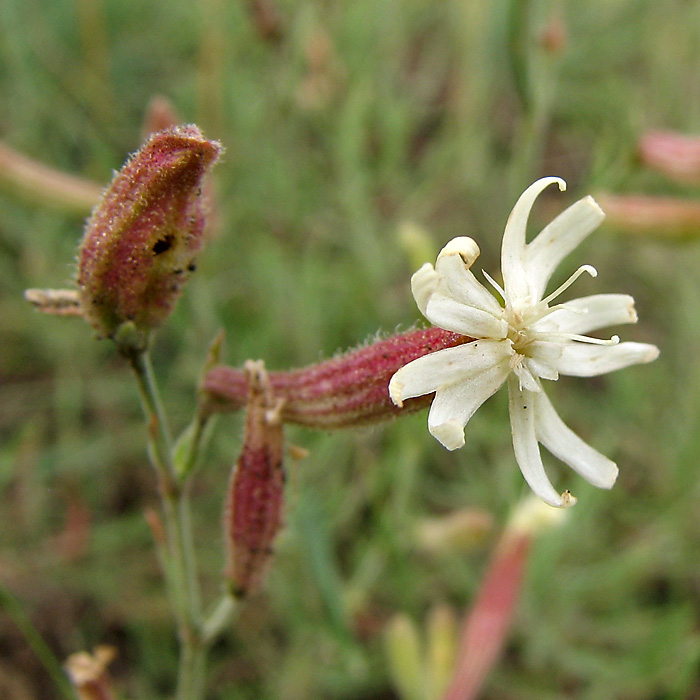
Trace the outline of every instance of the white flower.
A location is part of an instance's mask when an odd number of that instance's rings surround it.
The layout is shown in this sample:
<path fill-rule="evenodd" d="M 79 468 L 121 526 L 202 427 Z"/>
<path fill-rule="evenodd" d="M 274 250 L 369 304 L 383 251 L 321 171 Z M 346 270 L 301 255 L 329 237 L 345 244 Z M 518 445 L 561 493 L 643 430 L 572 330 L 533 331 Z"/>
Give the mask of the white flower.
<path fill-rule="evenodd" d="M 555 298 L 585 272 L 597 276 L 592 266 L 581 266 L 564 284 L 543 299 L 545 288 L 558 264 L 601 223 L 604 214 L 590 195 L 572 205 L 550 223 L 532 242 L 526 243 L 526 224 L 534 201 L 543 189 L 555 182 L 564 190 L 564 180 L 550 177 L 538 180 L 521 195 L 509 218 L 504 233 L 501 256 L 503 288 L 483 272 L 504 301 L 504 307 L 469 271 L 481 251 L 471 238 L 455 238 L 442 249 L 434 267 L 427 263 L 411 277 L 412 292 L 423 315 L 436 326 L 476 339 L 471 342 L 423 356 L 400 369 L 390 380 L 389 391 L 392 401 L 400 407 L 405 399 L 435 392 L 428 419 L 429 432 L 451 451 L 464 445 L 464 428 L 475 411 L 507 381 L 509 394 L 510 418 L 515 456 L 523 474 L 533 491 L 551 506 L 572 505 L 576 501 L 567 490 L 559 496 L 544 472 L 538 442 L 597 487 L 611 488 L 618 474 L 617 465 L 580 439 L 562 422 L 542 388 L 541 379 L 556 380 L 559 375 L 595 376 L 635 364 L 653 361 L 660 353 L 654 345 L 632 342 L 620 343 L 616 335 L 606 341 L 584 335 L 610 325 L 637 322 L 632 296 L 617 294 L 600 294 L 551 305 Z"/>

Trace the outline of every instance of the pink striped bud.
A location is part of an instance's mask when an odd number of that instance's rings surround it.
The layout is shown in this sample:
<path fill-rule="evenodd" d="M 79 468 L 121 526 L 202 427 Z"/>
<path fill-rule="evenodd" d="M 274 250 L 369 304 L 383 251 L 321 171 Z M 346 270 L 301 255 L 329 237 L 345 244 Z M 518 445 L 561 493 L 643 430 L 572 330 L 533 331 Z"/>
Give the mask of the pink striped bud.
<path fill-rule="evenodd" d="M 665 131 L 653 131 L 645 134 L 641 137 L 638 147 L 640 159 L 645 165 L 666 175 L 671 179 L 682 183 L 695 184 L 700 184 L 700 137 Z"/>
<path fill-rule="evenodd" d="M 640 195 L 597 194 L 595 199 L 606 214 L 605 224 L 626 233 L 681 238 L 696 238 L 700 232 L 700 202 L 671 197 L 659 197 Z"/>
<path fill-rule="evenodd" d="M 285 372 L 271 372 L 268 378 L 275 395 L 284 400 L 281 410 L 282 421 L 320 429 L 354 427 L 378 422 L 419 410 L 429 405 L 433 395 L 406 400 L 403 410 L 392 403 L 388 391 L 389 380 L 398 369 L 418 357 L 446 348 L 470 342 L 472 338 L 434 327 L 396 335 L 307 368 Z M 207 373 L 202 386 L 207 411 L 214 412 L 237 411 L 247 404 L 248 380 L 245 371 L 227 366 L 216 366 Z"/>
<path fill-rule="evenodd" d="M 282 466 L 283 450 L 283 432 L 280 412 L 283 402 L 275 396 L 262 362 L 249 361 L 244 368 L 248 386 L 248 394 L 245 433 L 243 449 L 232 476 L 224 519 L 225 538 L 228 560 L 225 574 L 234 595 L 242 597 L 259 589 L 271 558 L 273 542 L 282 524 L 284 474 Z"/>
<path fill-rule="evenodd" d="M 140 332 L 160 324 L 170 313 L 188 276 L 194 269 L 195 256 L 201 246 L 204 223 L 204 212 L 200 202 L 200 194 L 203 177 L 222 152 L 219 143 L 205 139 L 197 127 L 190 125 L 154 134 L 132 157 L 115 177 L 89 218 L 79 253 L 78 285 L 83 314 L 101 335 L 111 337 L 124 322 L 132 322 Z"/>

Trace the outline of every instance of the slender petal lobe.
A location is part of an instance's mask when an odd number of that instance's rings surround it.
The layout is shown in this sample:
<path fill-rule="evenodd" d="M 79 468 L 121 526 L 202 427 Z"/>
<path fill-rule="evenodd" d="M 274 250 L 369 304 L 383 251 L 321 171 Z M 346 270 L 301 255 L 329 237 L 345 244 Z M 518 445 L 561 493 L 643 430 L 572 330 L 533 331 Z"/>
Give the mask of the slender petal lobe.
<path fill-rule="evenodd" d="M 464 445 L 464 427 L 477 409 L 504 384 L 509 372 L 508 361 L 505 359 L 498 364 L 477 374 L 469 382 L 452 384 L 438 391 L 430 409 L 428 421 L 429 430 L 448 450 L 454 450 Z"/>
<path fill-rule="evenodd" d="M 561 261 L 572 251 L 593 231 L 599 226 L 605 215 L 592 197 L 588 196 L 573 204 L 558 216 L 527 246 L 526 257 L 526 269 L 533 297 L 538 300 L 542 298 L 547 284 L 552 274 Z"/>
<path fill-rule="evenodd" d="M 516 459 L 525 479 L 536 494 L 551 506 L 560 507 L 565 504 L 564 500 L 554 489 L 545 472 L 542 462 L 536 435 L 536 420 L 535 403 L 537 394 L 520 388 L 516 377 L 510 377 L 508 381 L 510 416 L 513 443 Z"/>
<path fill-rule="evenodd" d="M 537 439 L 555 456 L 572 468 L 592 484 L 601 488 L 611 488 L 617 479 L 618 467 L 614 462 L 598 452 L 582 440 L 561 420 L 545 393 L 541 392 L 537 395 L 535 403 Z"/>
<path fill-rule="evenodd" d="M 443 293 L 448 292 L 457 303 L 485 310 L 496 316 L 501 316 L 503 311 L 500 305 L 491 292 L 476 279 L 470 269 L 480 252 L 478 247 L 472 239 L 465 237 L 460 237 L 447 244 L 440 253 L 436 262 L 435 269 L 439 276 L 444 281 L 445 287 Z"/>
<path fill-rule="evenodd" d="M 404 366 L 393 375 L 389 385 L 390 395 L 395 404 L 401 406 L 404 400 L 436 391 L 450 384 L 469 382 L 476 376 L 509 358 L 512 351 L 503 343 L 486 340 L 473 342 L 426 355 Z"/>
<path fill-rule="evenodd" d="M 634 300 L 631 296 L 623 294 L 600 294 L 580 298 L 561 304 L 559 308 L 533 325 L 533 329 L 543 332 L 550 331 L 577 334 L 584 334 L 611 326 L 637 322 L 637 316 L 634 306 Z"/>
<path fill-rule="evenodd" d="M 431 297 L 427 304 L 425 315 L 433 324 L 441 328 L 477 338 L 506 338 L 508 331 L 508 322 L 501 316 L 496 317 L 490 312 L 483 309 L 456 303 L 454 299 L 436 292 Z"/>
<path fill-rule="evenodd" d="M 562 192 L 566 186 L 564 181 L 555 177 L 547 177 L 539 180 L 528 187 L 518 200 L 511 213 L 505 228 L 502 245 L 501 260 L 502 274 L 506 293 L 509 298 L 530 298 L 532 302 L 539 300 L 533 296 L 533 285 L 528 277 L 528 271 L 526 263 L 526 231 L 529 215 L 535 200 L 544 189 L 551 184 L 557 183 Z"/>
<path fill-rule="evenodd" d="M 636 364 L 651 362 L 658 357 L 659 351 L 657 347 L 649 344 L 633 342 L 626 342 L 615 345 L 604 346 L 585 343 L 573 342 L 561 345 L 561 354 L 558 359 L 552 361 L 553 366 L 562 374 L 571 376 L 588 377 L 604 374 Z"/>

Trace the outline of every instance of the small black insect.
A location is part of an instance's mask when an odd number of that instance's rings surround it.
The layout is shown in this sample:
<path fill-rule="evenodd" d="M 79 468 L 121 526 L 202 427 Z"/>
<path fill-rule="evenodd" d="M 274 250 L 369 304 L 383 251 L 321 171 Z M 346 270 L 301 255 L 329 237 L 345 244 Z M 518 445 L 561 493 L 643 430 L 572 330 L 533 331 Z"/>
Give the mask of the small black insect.
<path fill-rule="evenodd" d="M 157 256 L 162 254 L 169 250 L 173 246 L 175 238 L 173 234 L 168 234 L 157 241 L 153 246 L 152 250 L 153 254 Z"/>

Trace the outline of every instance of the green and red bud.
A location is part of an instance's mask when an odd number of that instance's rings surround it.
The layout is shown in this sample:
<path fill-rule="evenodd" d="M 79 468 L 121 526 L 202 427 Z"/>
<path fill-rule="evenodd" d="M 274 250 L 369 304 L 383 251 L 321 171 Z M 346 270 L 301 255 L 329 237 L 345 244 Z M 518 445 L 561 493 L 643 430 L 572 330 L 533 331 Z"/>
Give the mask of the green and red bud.
<path fill-rule="evenodd" d="M 200 196 L 203 178 L 220 155 L 222 148 L 218 143 L 205 138 L 196 126 L 190 125 L 156 133 L 138 150 L 116 175 L 87 222 L 85 234 L 79 250 L 78 271 L 79 296 L 84 316 L 102 336 L 113 337 L 122 324 L 131 323 L 139 333 L 156 327 L 169 315 L 179 295 L 183 284 L 194 269 L 196 255 L 202 245 L 205 215 Z"/>
<path fill-rule="evenodd" d="M 234 596 L 242 597 L 258 590 L 263 580 L 272 556 L 274 541 L 282 525 L 284 478 L 283 465 L 283 435 L 281 413 L 283 402 L 275 395 L 262 362 L 249 361 L 245 367 L 248 389 L 245 435 L 242 453 L 233 471 L 224 518 L 224 538 L 227 548 L 227 562 L 225 574 Z"/>
<path fill-rule="evenodd" d="M 434 327 L 392 336 L 310 367 L 286 372 L 269 372 L 269 383 L 275 395 L 285 401 L 281 409 L 281 421 L 321 429 L 346 428 L 375 423 L 422 409 L 430 404 L 432 395 L 407 400 L 402 408 L 398 408 L 389 398 L 388 385 L 394 373 L 406 364 L 419 357 L 446 348 L 470 342 L 472 338 Z M 213 368 L 206 374 L 202 387 L 206 410 L 212 413 L 236 411 L 244 407 L 248 400 L 249 382 L 244 370 L 221 365 Z"/>

